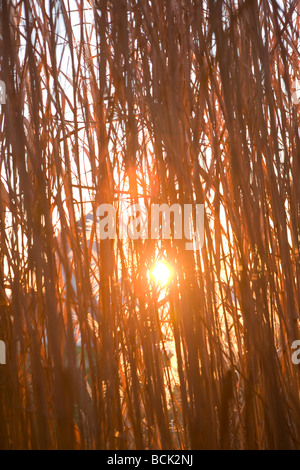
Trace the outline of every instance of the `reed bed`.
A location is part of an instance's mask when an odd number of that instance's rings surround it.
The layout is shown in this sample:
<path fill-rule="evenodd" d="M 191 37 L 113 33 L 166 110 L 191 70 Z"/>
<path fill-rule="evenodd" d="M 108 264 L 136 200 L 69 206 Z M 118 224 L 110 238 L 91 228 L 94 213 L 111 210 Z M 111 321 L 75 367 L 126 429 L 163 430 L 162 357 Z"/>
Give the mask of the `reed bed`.
<path fill-rule="evenodd" d="M 292 362 L 292 343 L 299 338 L 300 265 L 300 173 L 299 106 L 293 96 L 295 79 L 299 78 L 299 5 L 298 1 L 254 0 L 47 0 L 2 0 L 0 11 L 0 78 L 6 85 L 7 103 L 0 108 L 0 337 L 7 345 L 7 365 L 0 365 L 0 449 L 300 449 L 300 368 Z M 118 212 L 137 201 L 143 204 L 205 204 L 205 243 L 200 251 L 185 251 L 184 240 L 100 239 L 97 230 L 97 206 L 112 203 Z M 155 283 L 149 274 L 156 260 L 165 260 L 173 274 L 166 286 Z"/>

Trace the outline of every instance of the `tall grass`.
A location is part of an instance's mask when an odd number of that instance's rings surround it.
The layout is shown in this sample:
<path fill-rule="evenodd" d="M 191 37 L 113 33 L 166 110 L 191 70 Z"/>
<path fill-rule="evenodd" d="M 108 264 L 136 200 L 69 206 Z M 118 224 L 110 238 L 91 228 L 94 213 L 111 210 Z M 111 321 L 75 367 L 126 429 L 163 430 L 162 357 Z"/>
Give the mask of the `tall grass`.
<path fill-rule="evenodd" d="M 299 266 L 300 214 L 300 173 L 299 106 L 292 101 L 293 83 L 299 74 L 299 5 L 298 1 L 234 0 L 223 1 L 175 0 L 2 0 L 0 31 L 0 79 L 6 83 L 8 101 L 0 109 L 0 338 L 7 343 L 7 365 L 0 366 L 0 448 L 7 449 L 290 449 L 300 448 L 300 368 L 292 363 L 292 343 L 299 338 L 300 271 Z M 96 209 L 101 203 L 113 203 L 118 210 L 139 200 L 147 207 L 153 203 L 205 204 L 205 243 L 200 252 L 184 250 L 184 240 L 98 240 Z M 165 259 L 172 267 L 173 277 L 165 289 L 150 281 L 148 273 L 157 259 Z"/>

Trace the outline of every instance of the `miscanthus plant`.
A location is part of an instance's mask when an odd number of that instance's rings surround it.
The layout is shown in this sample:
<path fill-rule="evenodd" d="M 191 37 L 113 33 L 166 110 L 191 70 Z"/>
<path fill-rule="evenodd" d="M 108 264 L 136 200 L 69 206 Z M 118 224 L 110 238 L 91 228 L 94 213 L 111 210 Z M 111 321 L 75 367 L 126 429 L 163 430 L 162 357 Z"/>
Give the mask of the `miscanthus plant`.
<path fill-rule="evenodd" d="M 292 343 L 299 339 L 300 270 L 299 265 L 300 208 L 300 174 L 299 107 L 295 85 L 299 75 L 299 5 L 297 1 L 195 0 L 2 0 L 0 8 L 0 78 L 6 89 L 0 115 L 0 340 L 6 344 L 6 365 L 0 365 L 0 447 L 4 449 L 293 449 L 300 448 L 299 366 L 292 362 Z M 205 235 L 202 249 L 187 252 L 184 239 L 130 239 L 99 240 L 97 229 L 99 204 L 113 204 L 118 214 L 135 202 L 147 209 L 153 204 L 205 204 Z"/>

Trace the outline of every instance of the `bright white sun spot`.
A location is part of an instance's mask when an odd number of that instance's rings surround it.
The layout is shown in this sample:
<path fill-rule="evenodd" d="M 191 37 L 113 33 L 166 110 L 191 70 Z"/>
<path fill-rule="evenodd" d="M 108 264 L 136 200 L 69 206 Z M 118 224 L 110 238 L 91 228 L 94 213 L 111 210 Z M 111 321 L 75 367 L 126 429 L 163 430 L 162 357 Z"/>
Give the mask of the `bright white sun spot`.
<path fill-rule="evenodd" d="M 153 268 L 150 273 L 151 276 L 155 283 L 161 287 L 165 287 L 167 284 L 171 276 L 171 270 L 169 266 L 164 262 L 162 261 L 158 261 Z"/>

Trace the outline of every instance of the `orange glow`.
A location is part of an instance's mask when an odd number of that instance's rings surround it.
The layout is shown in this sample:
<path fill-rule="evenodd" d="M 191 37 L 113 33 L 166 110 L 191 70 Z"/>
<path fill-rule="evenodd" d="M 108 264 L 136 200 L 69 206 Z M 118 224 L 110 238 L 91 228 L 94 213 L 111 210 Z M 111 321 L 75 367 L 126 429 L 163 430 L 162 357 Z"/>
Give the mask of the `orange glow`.
<path fill-rule="evenodd" d="M 152 278 L 158 286 L 163 287 L 165 287 L 170 279 L 172 273 L 170 267 L 163 261 L 158 261 L 153 268 L 150 273 Z"/>

